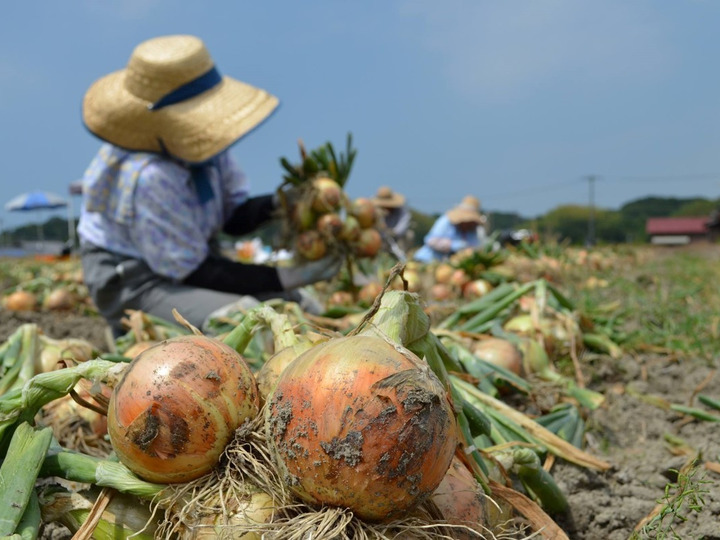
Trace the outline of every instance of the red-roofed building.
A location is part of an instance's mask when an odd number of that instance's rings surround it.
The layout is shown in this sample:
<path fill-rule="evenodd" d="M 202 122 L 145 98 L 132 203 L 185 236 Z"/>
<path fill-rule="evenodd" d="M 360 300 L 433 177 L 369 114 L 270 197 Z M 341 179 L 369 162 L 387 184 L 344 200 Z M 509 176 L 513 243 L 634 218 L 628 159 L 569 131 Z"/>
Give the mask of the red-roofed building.
<path fill-rule="evenodd" d="M 676 245 L 687 244 L 692 242 L 707 241 L 711 240 L 710 230 L 708 226 L 709 217 L 659 217 L 657 218 L 649 218 L 646 223 L 646 232 L 650 237 L 650 242 L 654 244 Z"/>

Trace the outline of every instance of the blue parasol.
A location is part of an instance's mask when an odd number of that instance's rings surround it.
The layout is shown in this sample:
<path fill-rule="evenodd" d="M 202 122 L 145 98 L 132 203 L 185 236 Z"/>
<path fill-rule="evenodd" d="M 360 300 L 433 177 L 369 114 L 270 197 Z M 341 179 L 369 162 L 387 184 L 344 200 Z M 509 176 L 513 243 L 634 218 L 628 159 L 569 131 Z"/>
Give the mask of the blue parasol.
<path fill-rule="evenodd" d="M 49 192 L 39 191 L 33 191 L 17 196 L 5 204 L 5 209 L 9 211 L 28 211 L 59 208 L 67 206 L 67 201 L 58 195 Z"/>
<path fill-rule="evenodd" d="M 14 198 L 5 204 L 5 210 L 10 211 L 37 211 L 47 209 L 54 209 L 68 206 L 67 201 L 60 196 L 51 192 L 39 191 L 33 191 L 25 193 Z M 42 226 L 39 222 L 37 226 L 38 234 L 38 238 L 42 245 L 43 239 Z"/>

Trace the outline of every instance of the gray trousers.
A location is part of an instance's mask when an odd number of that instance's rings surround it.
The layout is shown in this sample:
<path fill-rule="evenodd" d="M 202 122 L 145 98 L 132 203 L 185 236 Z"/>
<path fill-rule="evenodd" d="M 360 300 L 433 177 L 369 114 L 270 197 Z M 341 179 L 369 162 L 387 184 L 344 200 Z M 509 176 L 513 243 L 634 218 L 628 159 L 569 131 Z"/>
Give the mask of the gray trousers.
<path fill-rule="evenodd" d="M 111 328 L 115 337 L 127 332 L 120 320 L 126 316 L 125 310 L 139 310 L 175 323 L 172 313 L 173 307 L 189 322 L 198 328 L 203 328 L 212 313 L 225 309 L 250 309 L 261 301 L 276 298 L 299 302 L 303 299 L 298 291 L 275 292 L 252 296 L 246 296 L 190 286 L 156 275 L 144 261 L 113 253 L 91 245 L 84 245 L 81 250 L 81 256 L 84 279 L 94 303 Z"/>

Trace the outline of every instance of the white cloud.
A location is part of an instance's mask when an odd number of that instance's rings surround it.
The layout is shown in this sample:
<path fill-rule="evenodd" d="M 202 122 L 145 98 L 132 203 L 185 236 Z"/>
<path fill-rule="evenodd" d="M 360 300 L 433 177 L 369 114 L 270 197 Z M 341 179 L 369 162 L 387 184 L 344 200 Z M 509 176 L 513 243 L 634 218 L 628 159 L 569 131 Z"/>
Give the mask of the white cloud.
<path fill-rule="evenodd" d="M 423 46 L 439 56 L 444 65 L 445 75 L 456 91 L 470 99 L 512 100 L 524 97 L 556 83 L 590 85 L 596 83 L 631 82 L 661 76 L 672 59 L 672 52 L 665 40 L 662 25 L 654 12 L 638 3 L 607 1 L 594 3 L 571 0 L 480 1 L 474 0 L 408 0 L 401 8 L 402 15 L 421 18 L 426 30 L 419 37 Z"/>

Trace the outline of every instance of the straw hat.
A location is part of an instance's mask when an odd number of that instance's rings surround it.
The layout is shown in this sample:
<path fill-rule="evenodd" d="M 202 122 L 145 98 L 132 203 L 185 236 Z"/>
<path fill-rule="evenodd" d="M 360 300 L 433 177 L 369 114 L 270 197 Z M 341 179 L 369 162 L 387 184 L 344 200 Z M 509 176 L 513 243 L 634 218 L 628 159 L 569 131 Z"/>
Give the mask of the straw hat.
<path fill-rule="evenodd" d="M 451 223 L 455 225 L 462 223 L 474 223 L 481 224 L 486 221 L 486 217 L 480 213 L 481 204 L 479 199 L 471 195 L 469 195 L 464 197 L 459 205 L 448 211 L 446 214 Z"/>
<path fill-rule="evenodd" d="M 88 129 L 98 137 L 126 149 L 166 153 L 192 163 L 205 161 L 230 146 L 267 118 L 278 105 L 278 99 L 265 91 L 229 77 L 220 75 L 203 42 L 197 37 L 186 35 L 174 35 L 154 38 L 140 44 L 134 49 L 126 68 L 112 73 L 96 81 L 86 93 L 83 103 L 83 120 Z"/>
<path fill-rule="evenodd" d="M 402 206 L 405 202 L 405 197 L 402 195 L 393 191 L 390 187 L 383 186 L 378 189 L 375 198 L 371 199 L 375 205 L 386 208 L 397 208 Z"/>

